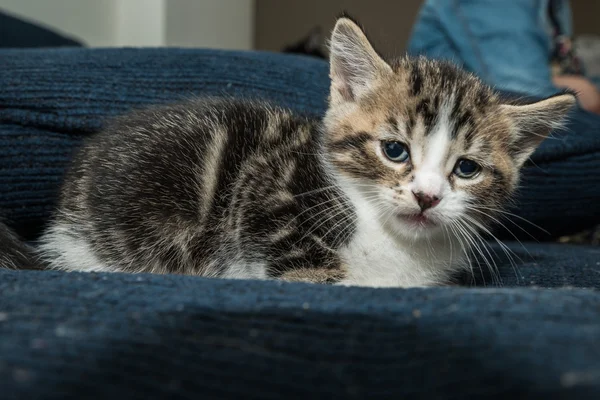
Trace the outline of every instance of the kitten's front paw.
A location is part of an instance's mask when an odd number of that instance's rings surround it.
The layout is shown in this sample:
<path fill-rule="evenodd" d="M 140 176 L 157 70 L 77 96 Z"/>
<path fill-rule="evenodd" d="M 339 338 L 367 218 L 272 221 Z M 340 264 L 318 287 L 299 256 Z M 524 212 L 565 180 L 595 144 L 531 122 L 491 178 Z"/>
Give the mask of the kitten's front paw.
<path fill-rule="evenodd" d="M 339 269 L 313 268 L 299 268 L 285 272 L 281 275 L 280 279 L 292 282 L 304 282 L 324 284 L 335 284 L 341 281 L 346 277 L 343 271 Z"/>

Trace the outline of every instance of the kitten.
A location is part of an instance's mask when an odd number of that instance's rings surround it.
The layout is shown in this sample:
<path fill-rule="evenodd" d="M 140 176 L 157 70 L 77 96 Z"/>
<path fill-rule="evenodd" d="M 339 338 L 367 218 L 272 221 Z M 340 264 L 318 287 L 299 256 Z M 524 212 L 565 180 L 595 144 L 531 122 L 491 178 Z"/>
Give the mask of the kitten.
<path fill-rule="evenodd" d="M 124 117 L 86 142 L 66 177 L 57 211 L 41 240 L 40 255 L 52 268 L 65 270 L 176 273 L 228 278 L 275 279 L 383 287 L 429 286 L 448 283 L 454 273 L 469 267 L 468 253 L 475 233 L 485 231 L 518 184 L 519 169 L 551 129 L 559 125 L 576 100 L 568 93 L 525 105 L 503 104 L 500 98 L 477 78 L 447 63 L 418 58 L 404 58 L 388 63 L 378 55 L 357 23 L 341 17 L 332 32 L 330 51 L 331 90 L 328 111 L 322 121 L 301 117 L 283 109 L 258 102 L 205 99 L 140 112 Z"/>

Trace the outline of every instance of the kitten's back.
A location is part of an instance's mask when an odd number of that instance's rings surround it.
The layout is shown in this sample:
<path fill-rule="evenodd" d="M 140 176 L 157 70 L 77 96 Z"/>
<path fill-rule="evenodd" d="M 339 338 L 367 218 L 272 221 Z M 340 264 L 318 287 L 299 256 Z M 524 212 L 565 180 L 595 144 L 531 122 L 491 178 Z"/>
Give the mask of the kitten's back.
<path fill-rule="evenodd" d="M 199 274 L 209 276 L 227 275 L 228 266 L 239 264 L 242 255 L 259 263 L 267 257 L 261 239 L 269 230 L 277 231 L 278 218 L 268 219 L 258 215 L 257 204 L 288 199 L 292 190 L 298 193 L 330 184 L 319 180 L 322 173 L 313 159 L 318 154 L 315 122 L 262 102 L 207 99 L 142 111 L 117 120 L 105 130 L 91 138 L 82 148 L 65 180 L 58 211 L 42 240 L 42 253 L 56 268 L 92 271 L 119 271 Z M 306 187 L 284 187 L 285 174 L 306 176 Z M 249 267 L 239 277 L 265 278 L 265 269 Z M 298 157 L 306 158 L 298 163 Z"/>

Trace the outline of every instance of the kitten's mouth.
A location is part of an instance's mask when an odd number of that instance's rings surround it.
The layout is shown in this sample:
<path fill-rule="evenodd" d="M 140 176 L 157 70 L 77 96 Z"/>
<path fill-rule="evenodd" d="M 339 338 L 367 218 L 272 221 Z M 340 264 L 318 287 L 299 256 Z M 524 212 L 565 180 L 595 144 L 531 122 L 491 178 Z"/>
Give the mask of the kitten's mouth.
<path fill-rule="evenodd" d="M 420 214 L 399 215 L 399 219 L 400 218 L 411 225 L 419 227 L 429 227 L 437 225 L 433 220 L 422 213 L 418 213 Z"/>

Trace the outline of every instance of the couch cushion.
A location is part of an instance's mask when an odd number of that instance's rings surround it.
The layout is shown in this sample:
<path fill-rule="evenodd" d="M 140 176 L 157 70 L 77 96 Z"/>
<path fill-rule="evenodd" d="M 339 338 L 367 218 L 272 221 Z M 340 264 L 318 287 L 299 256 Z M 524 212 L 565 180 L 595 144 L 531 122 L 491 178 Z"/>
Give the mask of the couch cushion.
<path fill-rule="evenodd" d="M 99 130 L 107 117 L 126 112 L 134 107 L 167 102 L 198 95 L 222 95 L 266 98 L 300 112 L 319 115 L 325 110 L 328 90 L 328 67 L 326 62 L 314 58 L 270 53 L 187 49 L 57 49 L 53 50 L 0 50 L 1 63 L 0 75 L 0 212 L 18 232 L 28 237 L 35 236 L 53 208 L 59 183 L 74 149 L 83 137 Z M 557 236 L 600 223 L 600 117 L 577 110 L 572 115 L 567 129 L 555 133 L 555 139 L 545 141 L 533 157 L 533 163 L 526 170 L 515 213 L 520 217 L 511 220 L 532 234 L 545 239 L 550 237 L 519 219 L 526 218 Z M 526 236 L 510 222 L 506 222 L 516 235 Z"/>
<path fill-rule="evenodd" d="M 271 282 L 208 280 L 197 277 L 14 271 L 0 270 L 0 386 L 5 399 L 193 399 L 202 398 L 229 399 L 378 398 L 493 399 L 600 399 L 600 292 L 587 289 L 466 289 L 462 288 L 400 289 L 368 289 Z"/>

